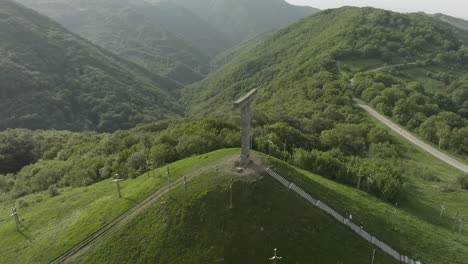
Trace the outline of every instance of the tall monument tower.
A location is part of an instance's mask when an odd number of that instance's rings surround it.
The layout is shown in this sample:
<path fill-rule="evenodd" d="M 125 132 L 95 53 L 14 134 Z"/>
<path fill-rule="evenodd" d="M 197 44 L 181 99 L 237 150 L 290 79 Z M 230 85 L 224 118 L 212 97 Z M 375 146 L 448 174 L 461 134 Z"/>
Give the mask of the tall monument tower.
<path fill-rule="evenodd" d="M 240 156 L 241 165 L 245 166 L 249 163 L 250 151 L 251 145 L 250 147 L 251 121 L 252 117 L 251 108 L 251 104 L 257 92 L 257 89 L 252 89 L 251 91 L 241 98 L 235 102 L 234 101 L 234 106 L 241 109 L 241 124 L 242 134 L 241 139 L 242 145 L 241 158 Z"/>

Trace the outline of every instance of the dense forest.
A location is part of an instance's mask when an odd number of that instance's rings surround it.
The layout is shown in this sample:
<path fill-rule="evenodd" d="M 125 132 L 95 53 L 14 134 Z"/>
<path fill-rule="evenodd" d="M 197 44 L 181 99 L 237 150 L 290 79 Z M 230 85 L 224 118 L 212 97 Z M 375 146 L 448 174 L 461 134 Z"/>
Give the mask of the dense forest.
<path fill-rule="evenodd" d="M 446 149 L 459 154 L 468 155 L 468 81 L 466 76 L 458 79 L 450 84 L 447 88 L 447 93 L 438 92 L 432 93 L 425 90 L 421 83 L 417 82 L 409 82 L 393 76 L 405 76 L 404 70 L 394 70 L 393 74 L 379 73 L 365 73 L 356 75 L 354 79 L 354 91 L 364 100 L 370 103 L 370 105 L 382 113 L 393 118 L 396 122 L 417 133 L 425 140 L 433 143 L 440 148 Z M 431 71 L 427 73 L 431 76 Z"/>
<path fill-rule="evenodd" d="M 256 106 L 257 112 L 266 113 L 277 121 L 284 121 L 306 130 L 313 125 L 315 133 L 319 134 L 341 123 L 360 123 L 355 119 L 359 112 L 353 112 L 348 87 L 350 78 L 354 81 L 354 93 L 383 113 L 394 117 L 396 121 L 414 131 L 421 129 L 421 137 L 453 152 L 466 155 L 467 92 L 465 66 L 468 61 L 468 49 L 450 30 L 440 27 L 429 18 L 418 15 L 406 15 L 370 8 L 342 8 L 334 10 L 326 10 L 314 16 L 304 19 L 249 47 L 221 70 L 202 81 L 186 88 L 185 99 L 191 107 L 191 114 L 223 116 L 229 108 L 229 102 L 251 88 L 260 88 Z M 410 66 L 420 70 L 416 73 L 403 69 L 394 69 L 385 73 L 356 73 L 346 65 L 358 60 L 377 61 L 379 66 L 395 63 L 417 63 Z M 423 70 L 423 80 L 416 74 Z M 339 68 L 340 61 L 348 62 Z"/>
<path fill-rule="evenodd" d="M 426 15 L 433 18 L 437 23 L 438 21 L 439 26 L 446 28 L 453 31 L 460 39 L 466 43 L 468 43 L 468 21 L 458 18 L 449 16 L 444 14 L 438 13 L 439 14 L 430 15 L 424 14 Z"/>
<path fill-rule="evenodd" d="M 91 5 L 85 1 L 53 0 L 55 1 L 29 0 L 18 1 L 53 18 L 73 32 L 90 40 L 94 43 L 114 52 L 139 64 L 148 70 L 185 84 L 189 84 L 202 79 L 211 69 L 209 63 L 210 58 L 223 51 L 264 32 L 279 28 L 291 23 L 316 11 L 315 9 L 290 5 L 281 0 L 268 3 L 270 13 L 264 14 L 263 4 L 256 1 L 247 1 L 231 3 L 230 1 L 216 1 L 216 5 L 209 1 L 158 1 L 151 3 L 141 0 L 132 1 L 126 0 L 111 1 L 107 0 L 94 1 Z"/>
<path fill-rule="evenodd" d="M 207 113 L 220 108 L 220 113 L 225 111 L 225 106 L 232 100 L 252 88 L 260 88 L 258 104 L 272 112 L 285 112 L 293 116 L 306 114 L 295 113 L 291 110 L 307 112 L 310 107 L 308 103 L 314 103 L 315 98 L 321 94 L 317 92 L 324 86 L 345 86 L 340 81 L 348 81 L 338 70 L 336 61 L 355 58 L 377 58 L 389 63 L 400 62 L 404 59 L 411 62 L 438 56 L 442 59 L 462 56 L 465 52 L 456 37 L 449 31 L 441 29 L 427 19 L 414 15 L 406 15 L 370 8 L 343 8 L 334 10 L 328 10 L 302 20 L 250 46 L 220 71 L 209 76 L 204 80 L 188 87 L 184 93 L 186 101 L 190 104 L 192 113 Z M 292 106 L 293 101 L 296 106 Z"/>
<path fill-rule="evenodd" d="M 386 201 L 397 201 L 403 194 L 402 175 L 413 173 L 416 168 L 408 168 L 402 163 L 404 148 L 396 143 L 386 131 L 378 126 L 351 101 L 349 82 L 354 72 L 345 64 L 340 67 L 339 61 L 349 62 L 358 59 L 376 60 L 380 63 L 419 62 L 416 66 L 452 69 L 460 74 L 430 71 L 425 75 L 447 85 L 447 89 L 437 92 L 411 80 L 414 76 L 407 72 L 395 69 L 388 73 L 359 73 L 354 76 L 354 92 L 386 114 L 392 114 L 397 121 L 421 133 L 428 140 L 459 153 L 466 154 L 466 79 L 461 72 L 466 61 L 466 48 L 452 32 L 441 27 L 420 15 L 406 15 L 370 8 L 344 8 L 325 11 L 302 20 L 263 39 L 232 51 L 233 59 L 222 62 L 223 66 L 204 80 L 180 90 L 181 86 L 167 79 L 159 77 L 68 32 L 58 25 L 32 11 L 10 4 L 2 18 L 4 30 L 15 23 L 23 27 L 26 37 L 42 32 L 35 43 L 14 47 L 12 34 L 3 33 L 8 41 L 2 42 L 13 55 L 27 53 L 31 62 L 10 60 L 18 65 L 27 65 L 23 76 L 32 76 L 44 82 L 32 82 L 15 90 L 30 89 L 33 83 L 37 86 L 29 100 L 39 100 L 43 104 L 29 104 L 36 108 L 20 116 L 11 110 L 13 105 L 25 98 L 23 92 L 11 97 L 7 84 L 2 91 L 9 98 L 9 120 L 3 127 L 53 128 L 75 130 L 98 130 L 84 133 L 48 130 L 9 129 L 0 134 L 0 187 L 5 194 L 4 199 L 21 196 L 33 192 L 59 187 L 88 185 L 114 176 L 134 178 L 155 166 L 159 166 L 184 158 L 218 149 L 239 146 L 238 114 L 232 111 L 231 102 L 252 88 L 259 88 L 254 108 L 253 148 L 342 183 L 354 186 L 359 179 L 362 189 Z M 68 102 L 58 96 L 69 91 L 75 119 L 67 117 L 47 119 L 46 110 L 56 105 L 45 96 L 52 93 L 57 102 Z M 53 56 L 54 52 L 63 52 L 73 67 L 59 67 L 57 60 L 43 61 L 41 54 Z M 44 69 L 61 74 L 50 80 L 43 74 Z M 172 114 L 194 116 L 188 119 L 167 119 Z M 40 71 L 34 63 L 49 65 Z M 184 95 L 182 104 L 177 103 L 180 91 Z M 430 172 L 424 172 L 426 178 L 432 179 Z M 223 119 L 206 119 L 208 115 Z M 45 43 L 56 43 L 55 49 Z M 125 72 L 124 64 L 133 70 Z M 151 97 L 153 92 L 164 97 Z M 62 86 L 54 86 L 64 79 Z"/>
<path fill-rule="evenodd" d="M 85 130 L 112 131 L 131 128 L 140 123 L 146 123 L 180 115 L 183 109 L 177 101 L 178 95 L 181 85 L 167 78 L 153 74 L 141 67 L 101 48 L 71 33 L 55 22 L 31 10 L 8 1 L 2 1 L 0 8 L 0 72 L 0 131 L 9 128 L 22 127 L 34 129 L 65 129 L 79 131 Z"/>
<path fill-rule="evenodd" d="M 240 143 L 240 133 L 237 126 L 219 119 L 204 120 L 188 122 L 181 120 L 166 121 L 142 126 L 126 131 L 118 131 L 111 134 L 99 134 L 94 132 L 82 133 L 19 129 L 8 130 L 0 133 L 1 146 L 0 151 L 0 191 L 9 194 L 1 199 L 20 197 L 26 194 L 53 188 L 71 186 L 85 186 L 118 175 L 122 178 L 132 178 L 140 175 L 152 168 L 158 167 L 177 160 L 223 148 L 237 147 Z M 385 200 L 395 200 L 401 193 L 402 182 L 400 177 L 403 169 L 398 167 L 397 159 L 401 154 L 386 131 L 365 120 L 360 124 L 342 124 L 319 135 L 312 133 L 305 133 L 285 123 L 262 124 L 265 120 L 256 120 L 256 124 L 252 148 L 288 161 L 298 166 L 346 184 L 354 185 L 359 176 L 372 174 L 372 177 L 362 181 L 363 186 L 367 186 L 368 191 Z"/>

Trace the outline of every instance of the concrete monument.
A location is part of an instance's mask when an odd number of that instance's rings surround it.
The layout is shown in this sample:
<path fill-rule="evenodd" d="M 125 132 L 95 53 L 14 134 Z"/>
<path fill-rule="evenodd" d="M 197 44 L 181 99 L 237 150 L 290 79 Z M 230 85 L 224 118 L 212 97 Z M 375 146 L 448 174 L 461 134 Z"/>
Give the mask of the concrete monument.
<path fill-rule="evenodd" d="M 251 129 L 251 121 L 252 117 L 251 110 L 251 104 L 257 92 L 257 89 L 252 89 L 251 91 L 241 98 L 235 102 L 234 101 L 234 106 L 241 109 L 241 127 L 242 131 L 241 142 L 242 148 L 240 160 L 242 166 L 246 166 L 249 162 L 251 143 L 250 137 Z"/>

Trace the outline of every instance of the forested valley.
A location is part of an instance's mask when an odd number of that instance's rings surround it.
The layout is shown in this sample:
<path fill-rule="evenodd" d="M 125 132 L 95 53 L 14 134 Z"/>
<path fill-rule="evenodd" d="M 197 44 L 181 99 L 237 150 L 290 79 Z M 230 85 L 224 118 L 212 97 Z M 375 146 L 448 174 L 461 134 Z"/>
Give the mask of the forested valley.
<path fill-rule="evenodd" d="M 369 8 L 343 8 L 323 12 L 305 19 L 245 47 L 228 63 L 202 81 L 178 90 L 183 96 L 181 105 L 187 106 L 188 119 L 178 118 L 109 133 L 11 129 L 2 132 L 0 188 L 7 194 L 16 197 L 58 186 L 85 186 L 118 175 L 129 178 L 138 176 L 153 166 L 157 167 L 180 159 L 222 148 L 239 146 L 238 115 L 229 105 L 236 98 L 252 88 L 259 88 L 260 94 L 255 104 L 253 148 L 288 161 L 298 166 L 352 186 L 363 175 L 373 175 L 364 180 L 368 191 L 387 201 L 395 201 L 402 193 L 402 174 L 414 172 L 401 164 L 406 150 L 394 141 L 387 131 L 380 127 L 355 106 L 351 100 L 350 90 L 381 112 L 394 118 L 397 122 L 418 133 L 425 139 L 462 156 L 468 154 L 467 101 L 467 81 L 463 72 L 468 56 L 465 44 L 450 31 L 439 27 L 428 19 L 418 15 L 405 15 Z M 117 112 L 118 117 L 99 114 L 101 121 L 88 129 L 98 125 L 98 131 L 130 127 L 138 123 L 148 123 L 151 119 L 140 119 Z M 382 72 L 360 72 L 352 67 L 354 60 L 356 64 L 368 61 L 384 64 L 414 62 L 418 64 Z M 166 91 L 173 96 L 173 105 L 177 105 L 177 94 L 173 88 Z M 109 105 L 118 109 L 128 104 L 110 101 Z M 97 112 L 104 104 L 87 101 Z M 417 74 L 424 71 L 424 79 L 419 83 Z M 34 114 L 27 121 L 26 127 L 31 127 Z M 52 23 L 43 19 L 46 24 L 63 31 Z M 134 121 L 122 127 L 121 120 Z M 447 85 L 446 89 L 440 90 L 438 84 Z M 216 119 L 203 120 L 209 116 L 228 120 Z M 44 123 L 39 121 L 37 128 L 44 128 Z M 353 84 L 351 88 L 349 78 L 353 76 Z M 84 83 L 77 81 L 78 88 Z M 61 119 L 51 118 L 57 123 Z M 64 128 L 62 124 L 55 128 Z"/>
<path fill-rule="evenodd" d="M 464 163 L 468 160 L 468 22 L 441 14 L 399 13 L 373 8 L 345 7 L 320 11 L 313 8 L 293 6 L 280 0 L 271 1 L 270 9 L 265 10 L 266 1 L 185 1 L 100 0 L 91 4 L 84 0 L 18 0 L 21 4 L 8 0 L 0 1 L 0 205 L 18 204 L 20 209 L 34 208 L 49 201 L 77 192 L 85 192 L 112 180 L 134 183 L 142 179 L 163 181 L 162 171 L 175 164 L 195 162 L 196 173 L 203 173 L 203 160 L 213 160 L 213 153 L 236 150 L 241 146 L 240 112 L 232 103 L 253 89 L 258 91 L 252 106 L 252 123 L 251 146 L 254 154 L 292 175 L 310 173 L 324 179 L 307 182 L 306 186 L 338 186 L 335 191 L 316 189 L 318 195 L 342 197 L 331 204 L 357 209 L 338 192 L 345 190 L 358 201 L 365 200 L 383 211 L 366 213 L 393 227 L 381 232 L 400 250 L 406 242 L 398 245 L 402 230 L 388 216 L 390 207 L 409 220 L 411 229 L 421 221 L 426 231 L 435 226 L 444 231 L 422 238 L 428 241 L 450 232 L 454 211 L 466 209 L 468 174 L 450 167 L 410 144 L 358 107 L 352 98 L 358 98 L 416 136 Z M 467 236 L 462 233 L 446 253 L 440 244 L 427 254 L 419 249 L 409 250 L 414 255 L 443 264 L 458 252 L 466 253 Z M 202 192 L 195 197 L 217 204 L 229 185 L 232 206 L 232 185 L 220 184 L 213 176 L 215 193 Z M 123 212 L 144 195 L 137 192 L 137 200 L 128 199 L 118 212 Z M 196 212 L 201 199 L 186 206 Z M 261 188 L 253 184 L 246 189 L 253 192 Z M 260 193 L 254 200 L 259 200 L 271 194 Z M 446 201 L 451 215 L 444 215 Z M 164 216 L 184 214 L 165 211 Z M 243 171 L 237 160 L 232 167 Z M 314 225 L 313 232 L 320 232 L 321 228 Z M 416 231 L 407 237 L 420 236 Z M 341 214 L 352 214 L 343 208 Z M 220 220 L 210 215 L 212 222 Z"/>

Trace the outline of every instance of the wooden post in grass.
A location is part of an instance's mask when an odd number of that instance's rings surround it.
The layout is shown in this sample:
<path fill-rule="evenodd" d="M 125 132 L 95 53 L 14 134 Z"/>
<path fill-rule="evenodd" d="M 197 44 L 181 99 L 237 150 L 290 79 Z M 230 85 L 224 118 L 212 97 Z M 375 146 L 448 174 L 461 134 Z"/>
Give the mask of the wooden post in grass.
<path fill-rule="evenodd" d="M 166 173 L 168 178 L 168 182 L 169 196 L 171 196 L 170 191 L 171 187 L 170 176 L 170 169 L 171 168 L 167 167 L 167 171 Z"/>
<path fill-rule="evenodd" d="M 368 187 L 367 185 L 368 189 L 369 194 L 370 192 L 370 188 L 372 183 L 373 183 L 372 175 L 371 173 L 368 177 L 368 182 L 367 183 Z"/>
<path fill-rule="evenodd" d="M 442 206 L 441 204 L 440 220 L 442 219 L 443 214 L 446 209 L 446 202 L 443 202 Z"/>
<path fill-rule="evenodd" d="M 274 264 L 278 263 L 277 262 L 277 260 L 281 260 L 283 258 L 278 256 L 277 255 L 277 250 L 275 247 L 274 252 L 274 256 L 268 259 L 272 261 L 271 263 Z"/>
<path fill-rule="evenodd" d="M 464 216 L 460 219 L 459 224 L 458 234 L 459 233 L 461 235 L 464 223 L 465 218 Z"/>
<path fill-rule="evenodd" d="M 184 176 L 184 181 L 185 193 L 185 197 L 186 203 L 188 203 L 188 199 L 187 186 L 187 178 L 188 177 Z"/>
<path fill-rule="evenodd" d="M 253 89 L 241 98 L 235 102 L 234 101 L 234 106 L 241 109 L 241 129 L 242 127 L 241 143 L 242 147 L 240 159 L 242 166 L 246 166 L 249 162 L 251 145 L 251 140 L 250 136 L 251 132 L 251 121 L 252 117 L 251 110 L 251 104 L 254 98 L 257 93 L 257 89 Z"/>
<path fill-rule="evenodd" d="M 270 139 L 268 141 L 268 155 L 271 155 L 271 147 L 272 141 L 270 136 Z"/>
<path fill-rule="evenodd" d="M 286 145 L 287 143 L 285 139 L 284 146 L 284 150 L 283 148 L 284 157 L 283 159 L 285 162 L 286 158 Z"/>
<path fill-rule="evenodd" d="M 456 227 L 458 222 L 459 212 L 460 214 L 460 209 L 458 210 L 457 211 L 454 218 L 454 222 L 452 226 L 452 232 L 456 232 Z"/>
<path fill-rule="evenodd" d="M 374 264 L 375 256 L 375 249 L 373 249 L 372 260 L 371 259 L 371 264 Z"/>
<path fill-rule="evenodd" d="M 357 188 L 360 189 L 361 181 L 361 177 L 362 177 L 361 173 L 362 167 L 359 169 L 358 176 L 358 181 Z"/>
<path fill-rule="evenodd" d="M 396 226 L 395 225 L 396 220 L 397 208 L 396 208 L 398 205 L 398 203 L 396 203 L 395 206 L 393 213 L 392 220 L 392 227 Z"/>
<path fill-rule="evenodd" d="M 231 178 L 231 183 L 229 187 L 230 189 L 230 209 L 234 208 L 233 207 L 233 195 L 232 190 L 233 182 L 233 178 Z"/>
<path fill-rule="evenodd" d="M 12 212 L 11 217 L 13 217 L 15 222 L 16 228 L 16 229 L 19 233 L 20 229 L 20 224 L 18 215 L 16 206 L 14 204 L 12 208 L 11 206 Z"/>
<path fill-rule="evenodd" d="M 161 201 L 160 203 L 163 207 L 164 214 L 166 219 L 167 224 L 166 227 L 166 237 L 168 237 L 168 223 L 169 225 L 168 215 L 166 201 Z"/>
<path fill-rule="evenodd" d="M 120 183 L 120 182 L 124 180 L 122 179 L 114 179 L 113 182 L 116 183 L 117 190 L 118 194 L 118 198 L 121 198 Z"/>
<path fill-rule="evenodd" d="M 150 178 L 153 172 L 153 162 L 146 162 L 151 166 L 149 167 L 150 171 L 148 173 L 148 178 Z"/>

